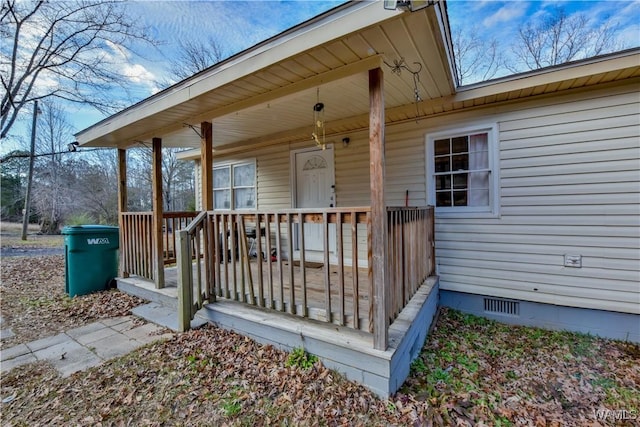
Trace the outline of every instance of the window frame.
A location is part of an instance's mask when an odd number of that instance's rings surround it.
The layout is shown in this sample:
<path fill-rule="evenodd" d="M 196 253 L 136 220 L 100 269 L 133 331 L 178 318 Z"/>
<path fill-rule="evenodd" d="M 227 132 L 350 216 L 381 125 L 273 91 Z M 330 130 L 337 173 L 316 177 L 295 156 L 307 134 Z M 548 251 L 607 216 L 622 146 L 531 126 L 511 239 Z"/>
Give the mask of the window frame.
<path fill-rule="evenodd" d="M 214 210 L 233 211 L 231 210 L 252 211 L 257 210 L 257 165 L 255 159 L 233 162 L 228 162 L 216 164 L 212 167 L 212 172 L 214 175 L 216 170 L 224 169 L 228 169 L 229 175 L 229 186 L 225 187 L 215 188 L 215 177 L 214 180 L 213 196 L 214 204 Z M 252 186 L 242 185 L 235 185 L 234 180 L 234 169 L 245 165 L 252 165 L 253 169 Z M 245 207 L 240 208 L 236 207 L 235 193 L 236 189 L 249 189 L 253 188 L 253 194 L 254 206 L 249 208 Z M 215 191 L 228 190 L 230 195 L 230 207 L 217 207 L 215 204 Z"/>
<path fill-rule="evenodd" d="M 500 199 L 500 180 L 498 128 L 496 123 L 482 124 L 443 129 L 427 134 L 425 138 L 426 153 L 427 200 L 429 205 L 434 206 L 436 214 L 441 217 L 468 217 L 491 218 L 499 217 Z M 435 140 L 452 139 L 458 137 L 469 136 L 480 133 L 487 133 L 487 141 L 489 182 L 488 188 L 489 192 L 489 202 L 487 206 L 436 206 L 436 191 Z"/>

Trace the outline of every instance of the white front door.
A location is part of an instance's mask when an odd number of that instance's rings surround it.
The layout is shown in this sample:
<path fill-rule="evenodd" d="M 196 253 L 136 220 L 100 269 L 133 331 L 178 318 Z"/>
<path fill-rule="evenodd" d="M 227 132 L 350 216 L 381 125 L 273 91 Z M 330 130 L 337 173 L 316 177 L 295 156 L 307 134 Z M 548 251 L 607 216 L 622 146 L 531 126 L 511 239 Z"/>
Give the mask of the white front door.
<path fill-rule="evenodd" d="M 325 150 L 318 149 L 302 150 L 294 153 L 295 173 L 295 207 L 300 208 L 327 208 L 335 206 L 334 181 L 334 167 L 333 146 L 327 146 Z M 310 251 L 323 251 L 324 243 L 323 228 L 321 224 L 304 224 L 304 234 L 305 250 Z M 329 242 L 331 251 L 335 243 L 335 225 L 330 225 Z M 299 240 L 296 249 L 300 248 Z M 314 258 L 313 254 L 309 254 Z"/>

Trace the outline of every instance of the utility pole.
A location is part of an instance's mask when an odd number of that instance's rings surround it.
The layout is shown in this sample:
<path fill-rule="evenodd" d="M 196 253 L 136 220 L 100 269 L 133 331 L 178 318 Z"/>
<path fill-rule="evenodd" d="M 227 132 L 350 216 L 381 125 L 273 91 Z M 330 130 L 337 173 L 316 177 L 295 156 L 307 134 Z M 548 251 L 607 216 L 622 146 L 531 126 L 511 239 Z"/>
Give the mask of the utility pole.
<path fill-rule="evenodd" d="M 31 137 L 30 154 L 28 178 L 27 189 L 25 199 L 24 211 L 23 215 L 22 234 L 21 239 L 26 242 L 27 239 L 27 231 L 29 220 L 31 190 L 32 186 L 35 155 L 35 147 L 36 131 L 38 108 L 38 102 L 36 99 L 34 102 Z"/>

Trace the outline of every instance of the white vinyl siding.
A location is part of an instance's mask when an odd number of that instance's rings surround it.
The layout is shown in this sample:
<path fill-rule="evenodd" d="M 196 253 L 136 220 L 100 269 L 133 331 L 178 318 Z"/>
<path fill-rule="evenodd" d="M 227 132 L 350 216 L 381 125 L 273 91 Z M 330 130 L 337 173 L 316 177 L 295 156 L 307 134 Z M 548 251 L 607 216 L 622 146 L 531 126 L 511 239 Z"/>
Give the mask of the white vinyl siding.
<path fill-rule="evenodd" d="M 608 84 L 601 88 L 581 89 L 562 95 L 555 94 L 452 114 L 443 113 L 435 117 L 386 127 L 386 201 L 389 206 L 404 206 L 408 189 L 410 206 L 425 206 L 427 198 L 425 135 L 447 130 L 481 126 L 487 123 L 497 123 L 497 142 L 499 146 L 499 187 L 500 205 L 499 216 L 454 218 L 436 215 L 436 258 L 441 289 L 561 305 L 640 314 L 640 105 L 636 80 L 630 84 Z M 256 158 L 258 209 L 291 208 L 290 151 L 310 146 L 311 140 L 294 144 L 282 144 L 256 149 L 245 155 L 219 157 L 215 160 L 229 162 Z M 342 147 L 341 136 L 332 137 L 335 149 L 336 199 L 337 207 L 370 205 L 368 131 L 347 134 L 351 140 L 348 147 Z M 564 255 L 582 255 L 582 268 L 564 267 Z M 359 252 L 366 251 L 366 234 L 358 229 Z M 345 227 L 345 237 L 351 232 Z"/>
<path fill-rule="evenodd" d="M 257 164 L 258 205 L 258 209 L 285 209 L 291 207 L 291 195 L 289 165 L 290 160 L 289 151 L 289 145 L 275 146 L 257 150 L 255 152 Z"/>
<path fill-rule="evenodd" d="M 436 255 L 441 289 L 579 307 L 634 313 L 640 313 L 640 152 L 639 100 L 636 86 L 630 85 L 615 89 L 598 90 L 588 94 L 575 93 L 564 97 L 556 96 L 500 108 L 490 118 L 499 122 L 501 203 L 499 219 L 453 219 L 436 216 Z M 582 268 L 564 267 L 564 257 L 568 255 L 582 255 Z"/>
<path fill-rule="evenodd" d="M 424 145 L 424 128 L 400 126 L 398 127 L 388 127 L 386 131 L 385 188 L 385 199 L 388 206 L 418 206 L 424 206 L 426 202 L 426 191 Z M 336 142 L 335 160 L 336 186 L 336 198 L 338 207 L 352 206 L 370 206 L 369 150 L 368 133 L 360 133 L 355 136 L 350 135 L 351 140 L 347 148 Z"/>

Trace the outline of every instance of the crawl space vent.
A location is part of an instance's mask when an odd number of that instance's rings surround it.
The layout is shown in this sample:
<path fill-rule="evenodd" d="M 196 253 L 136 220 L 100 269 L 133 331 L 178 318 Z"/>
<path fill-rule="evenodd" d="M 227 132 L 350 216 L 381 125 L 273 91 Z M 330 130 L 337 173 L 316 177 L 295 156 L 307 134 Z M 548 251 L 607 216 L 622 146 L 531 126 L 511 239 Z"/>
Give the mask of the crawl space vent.
<path fill-rule="evenodd" d="M 515 301 L 495 298 L 484 298 L 484 312 L 486 313 L 502 315 L 509 316 L 519 316 L 519 302 Z"/>

